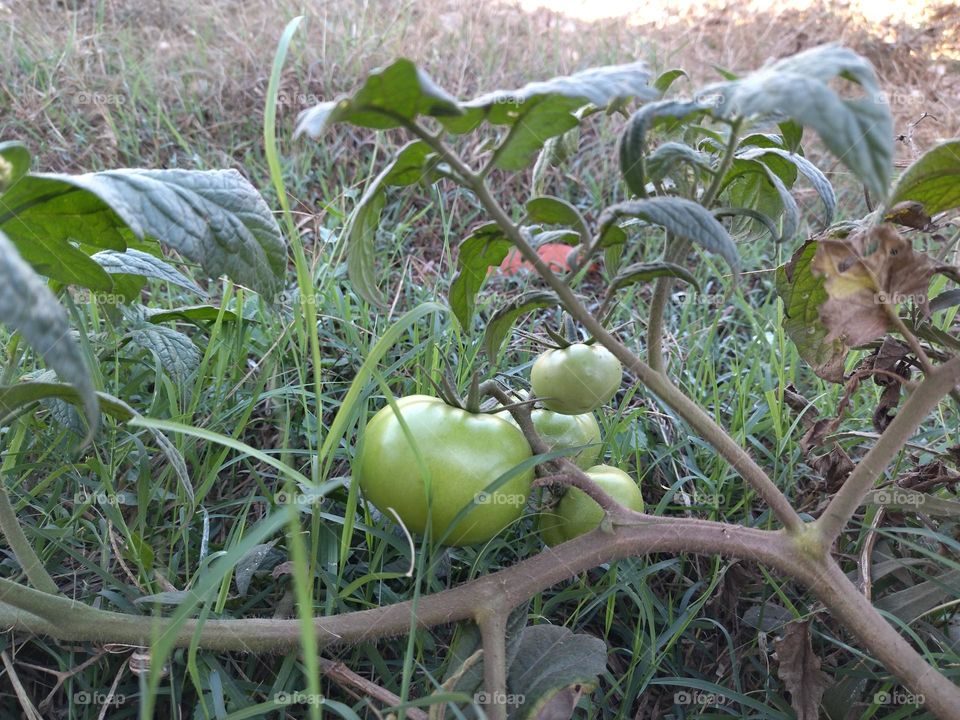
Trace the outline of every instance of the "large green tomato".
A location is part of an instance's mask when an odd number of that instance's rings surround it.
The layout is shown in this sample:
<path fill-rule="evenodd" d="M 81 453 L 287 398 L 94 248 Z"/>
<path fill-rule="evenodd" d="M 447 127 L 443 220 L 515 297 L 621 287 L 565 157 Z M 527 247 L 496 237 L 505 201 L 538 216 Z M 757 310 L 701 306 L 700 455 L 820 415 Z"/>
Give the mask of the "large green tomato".
<path fill-rule="evenodd" d="M 521 431 L 509 422 L 489 414 L 474 414 L 447 404 L 435 397 L 416 395 L 403 398 L 397 402 L 398 410 L 416 444 L 429 477 L 432 499 L 430 520 L 432 537 L 439 540 L 458 513 L 476 499 L 477 503 L 442 542 L 451 545 L 470 545 L 488 540 L 522 515 L 535 471 L 531 468 L 515 475 L 493 493 L 487 493 L 484 489 L 502 475 L 533 455 Z M 354 461 L 354 473 L 366 498 L 389 517 L 392 507 L 410 530 L 421 533 L 427 529 L 428 509 L 427 483 L 416 454 L 392 408 L 388 404 L 367 423 L 362 449 Z"/>
<path fill-rule="evenodd" d="M 604 512 L 600 506 L 580 489 L 570 486 L 554 509 L 541 514 L 539 524 L 544 542 L 550 546 L 554 546 L 596 529 L 602 521 Z M 618 468 L 607 465 L 596 465 L 585 471 L 597 484 L 622 505 L 639 512 L 644 511 L 644 504 L 641 492 L 637 484 L 629 475 Z"/>
<path fill-rule="evenodd" d="M 587 413 L 580 415 L 566 415 L 544 409 L 536 409 L 531 412 L 531 418 L 535 429 L 545 442 L 549 450 L 586 446 L 575 455 L 568 457 L 582 469 L 587 469 L 596 463 L 600 453 L 601 433 L 594 413 Z M 508 410 L 497 414 L 515 425 L 517 424 Z"/>
<path fill-rule="evenodd" d="M 531 370 L 531 382 L 534 393 L 540 398 L 547 409 L 564 414 L 575 415 L 591 412 L 609 401 L 620 387 L 622 380 L 622 366 L 615 356 L 602 346 L 577 343 L 562 349 L 548 350 L 538 357 Z"/>

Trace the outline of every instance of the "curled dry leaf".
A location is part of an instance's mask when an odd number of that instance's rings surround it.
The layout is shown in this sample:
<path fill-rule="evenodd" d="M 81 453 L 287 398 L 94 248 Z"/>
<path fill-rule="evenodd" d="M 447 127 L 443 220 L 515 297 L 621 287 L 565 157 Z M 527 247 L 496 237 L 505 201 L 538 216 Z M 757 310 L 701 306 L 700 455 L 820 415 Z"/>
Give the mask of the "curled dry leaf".
<path fill-rule="evenodd" d="M 791 696 L 791 704 L 797 715 L 797 720 L 818 720 L 820 703 L 825 690 L 831 683 L 831 679 L 827 674 L 820 670 L 821 662 L 813 650 L 810 635 L 810 620 L 789 623 L 784 634 L 774 642 L 776 654 L 779 663 L 778 675 L 785 685 Z"/>
<path fill-rule="evenodd" d="M 924 254 L 915 252 L 909 242 L 890 225 L 881 225 L 852 234 L 845 238 L 820 240 L 811 268 L 814 275 L 823 277 L 828 299 L 820 308 L 820 318 L 828 330 L 826 341 L 840 340 L 847 348 L 859 346 L 883 336 L 888 330 L 890 321 L 885 305 L 911 300 L 926 305 L 929 282 L 937 267 L 935 261 Z"/>

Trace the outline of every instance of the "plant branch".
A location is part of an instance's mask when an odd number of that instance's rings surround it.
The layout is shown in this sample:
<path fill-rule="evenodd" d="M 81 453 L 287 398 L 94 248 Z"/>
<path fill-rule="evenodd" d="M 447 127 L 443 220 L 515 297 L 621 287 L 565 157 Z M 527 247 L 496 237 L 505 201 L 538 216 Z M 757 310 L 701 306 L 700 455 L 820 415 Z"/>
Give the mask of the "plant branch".
<path fill-rule="evenodd" d="M 647 323 L 647 360 L 653 370 L 662 373 L 666 373 L 666 366 L 662 347 L 663 343 L 666 310 L 670 295 L 675 283 L 675 278 L 663 276 L 657 279 L 649 310 L 649 315 Z M 675 263 L 679 261 L 689 248 L 689 242 L 683 238 L 675 238 L 671 233 L 667 233 L 667 246 L 665 256 L 665 261 Z"/>
<path fill-rule="evenodd" d="M 859 462 L 838 492 L 833 497 L 816 524 L 825 547 L 831 547 L 884 470 L 904 446 L 922 422 L 944 397 L 960 383 L 960 356 L 933 369 L 908 397 L 901 409 L 870 451 Z"/>
<path fill-rule="evenodd" d="M 60 590 L 45 568 L 42 562 L 24 533 L 12 504 L 4 482 L 0 475 L 0 530 L 7 541 L 17 561 L 25 573 L 30 583 L 40 591 L 50 594 L 59 594 Z"/>
<path fill-rule="evenodd" d="M 487 694 L 486 710 L 489 720 L 506 720 L 507 716 L 506 643 L 506 626 L 509 610 L 490 610 L 485 608 L 477 616 L 476 621 L 480 629 L 483 651 L 484 686 Z"/>

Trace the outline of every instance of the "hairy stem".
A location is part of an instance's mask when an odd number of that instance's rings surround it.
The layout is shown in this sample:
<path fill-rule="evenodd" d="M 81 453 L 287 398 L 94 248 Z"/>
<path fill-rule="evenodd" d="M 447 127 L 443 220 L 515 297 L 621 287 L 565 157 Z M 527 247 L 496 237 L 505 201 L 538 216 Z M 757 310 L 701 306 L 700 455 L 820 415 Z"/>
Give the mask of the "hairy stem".
<path fill-rule="evenodd" d="M 945 396 L 951 392 L 960 382 L 960 357 L 933 369 L 908 397 L 901 409 L 870 451 L 862 458 L 816 522 L 824 547 L 830 547 L 853 515 L 884 470 L 904 446 L 922 422 Z"/>
<path fill-rule="evenodd" d="M 674 278 L 670 277 L 659 277 L 656 282 L 649 309 L 649 315 L 647 323 L 647 359 L 649 364 L 655 372 L 666 373 L 666 366 L 662 348 L 663 344 L 666 310 L 670 295 L 675 283 Z M 689 247 L 689 242 L 684 239 L 674 238 L 672 234 L 668 233 L 665 261 L 677 263 L 683 256 Z"/>
<path fill-rule="evenodd" d="M 509 608 L 502 611 L 485 609 L 479 613 L 476 619 L 481 634 L 483 653 L 484 684 L 487 696 L 486 703 L 487 716 L 492 720 L 506 720 L 507 715 L 506 696 L 506 626 Z"/>
<path fill-rule="evenodd" d="M 51 594 L 59 594 L 59 588 L 48 573 L 39 557 L 25 535 L 17 517 L 2 477 L 0 477 L 0 530 L 7 541 L 17 561 L 24 571 L 30 583 L 40 591 Z"/>

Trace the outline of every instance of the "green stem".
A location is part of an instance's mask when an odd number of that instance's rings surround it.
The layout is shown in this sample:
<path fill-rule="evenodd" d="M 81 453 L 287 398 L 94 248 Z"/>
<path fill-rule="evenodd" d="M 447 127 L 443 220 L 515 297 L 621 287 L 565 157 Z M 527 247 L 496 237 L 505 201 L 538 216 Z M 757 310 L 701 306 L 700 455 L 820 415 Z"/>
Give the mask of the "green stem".
<path fill-rule="evenodd" d="M 36 588 L 44 593 L 59 594 L 60 590 L 52 578 L 47 572 L 42 562 L 25 535 L 16 515 L 4 482 L 0 475 L 0 529 L 31 584 Z"/>
<path fill-rule="evenodd" d="M 647 325 L 647 355 L 648 363 L 655 372 L 666 373 L 666 367 L 662 348 L 663 342 L 666 311 L 670 294 L 674 286 L 674 279 L 669 277 L 662 277 L 657 279 L 649 310 L 649 315 Z M 675 239 L 671 233 L 667 233 L 667 247 L 665 255 L 665 261 L 674 263 L 678 262 L 684 255 L 689 247 L 689 242 L 683 238 Z"/>

